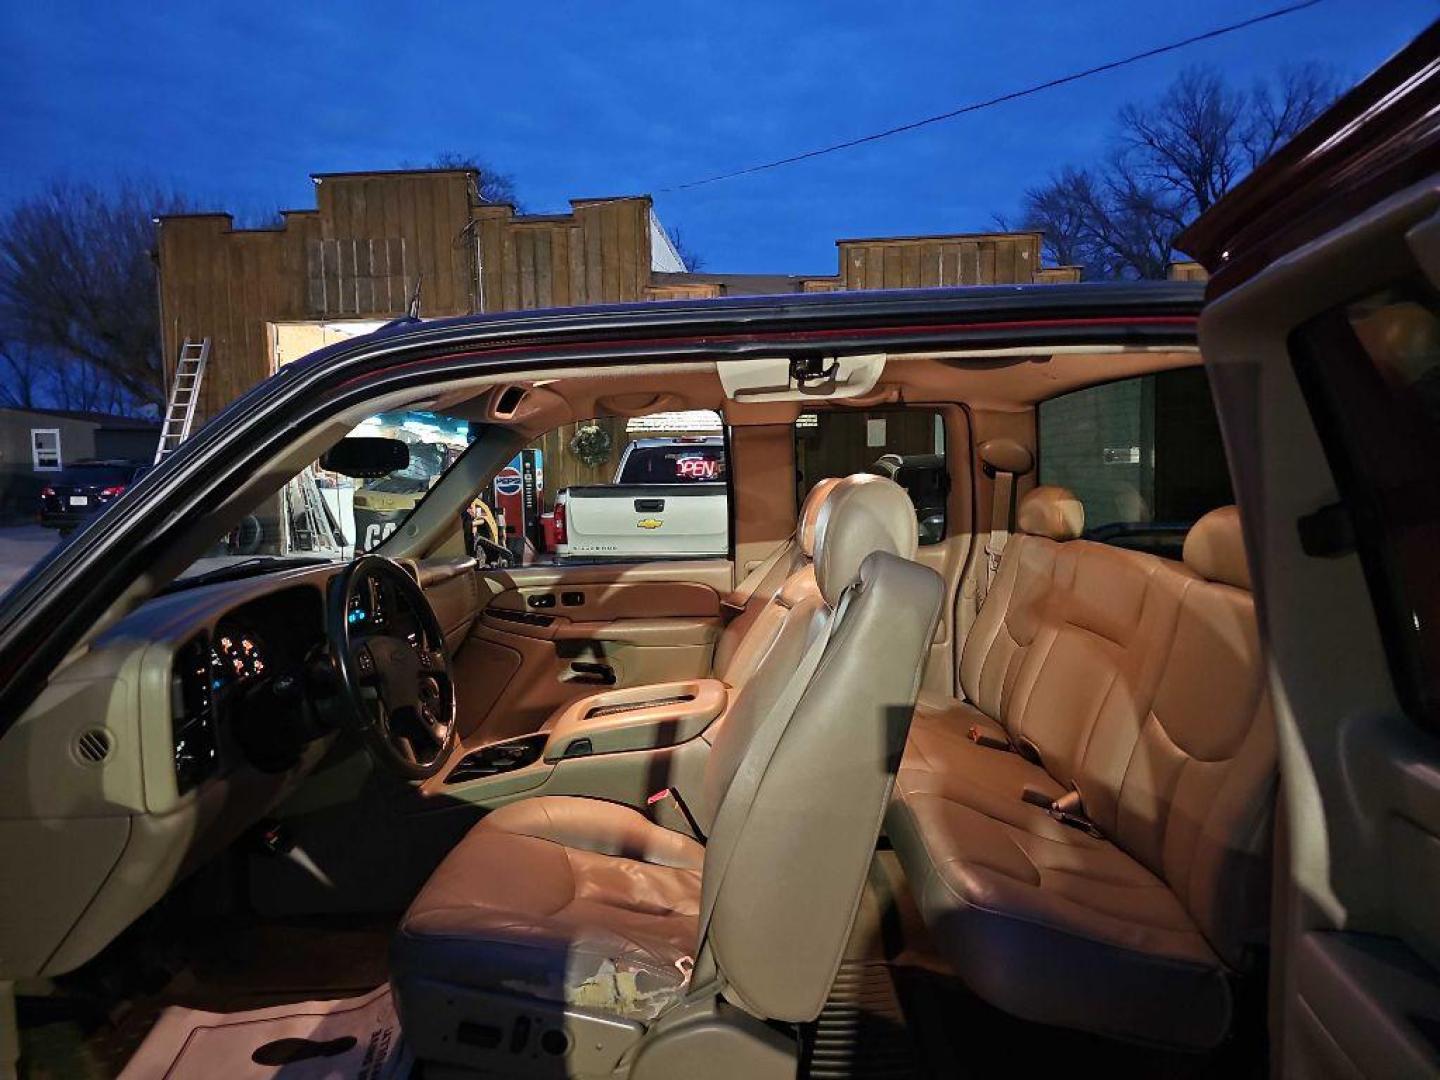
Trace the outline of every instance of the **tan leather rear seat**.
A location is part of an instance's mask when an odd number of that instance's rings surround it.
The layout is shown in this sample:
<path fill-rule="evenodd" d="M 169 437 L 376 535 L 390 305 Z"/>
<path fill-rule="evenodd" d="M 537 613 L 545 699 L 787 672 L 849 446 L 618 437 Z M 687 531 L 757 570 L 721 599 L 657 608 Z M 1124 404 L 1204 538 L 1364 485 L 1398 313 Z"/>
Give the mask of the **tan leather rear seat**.
<path fill-rule="evenodd" d="M 1264 936 L 1269 824 L 1276 768 L 1273 721 L 1265 688 L 1238 514 L 1228 507 L 1201 518 L 1186 540 L 1184 565 L 1081 540 L 1078 503 L 1063 489 L 1039 488 L 1026 497 L 994 587 L 963 651 L 960 675 L 970 702 L 927 700 L 915 718 L 887 827 L 936 940 L 971 988 L 996 1005 L 1029 1019 L 1147 1041 L 1195 1047 L 1213 1047 L 1230 1029 L 1233 975 L 1247 963 L 1248 946 Z M 1052 800 L 1075 788 L 1096 835 L 1065 824 L 1024 797 L 1026 787 Z M 965 735 L 972 723 L 1020 746 L 1030 756 L 978 744 Z"/>

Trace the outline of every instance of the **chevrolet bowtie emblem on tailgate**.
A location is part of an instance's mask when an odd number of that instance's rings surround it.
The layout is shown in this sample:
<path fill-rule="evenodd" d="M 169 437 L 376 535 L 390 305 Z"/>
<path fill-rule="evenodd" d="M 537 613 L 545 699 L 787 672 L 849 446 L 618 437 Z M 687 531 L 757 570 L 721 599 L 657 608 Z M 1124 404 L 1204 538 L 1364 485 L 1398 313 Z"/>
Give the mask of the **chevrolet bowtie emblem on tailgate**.
<path fill-rule="evenodd" d="M 644 529 L 648 529 L 652 530 L 662 527 L 663 523 L 662 519 L 652 518 L 646 518 L 637 521 L 637 527 Z"/>

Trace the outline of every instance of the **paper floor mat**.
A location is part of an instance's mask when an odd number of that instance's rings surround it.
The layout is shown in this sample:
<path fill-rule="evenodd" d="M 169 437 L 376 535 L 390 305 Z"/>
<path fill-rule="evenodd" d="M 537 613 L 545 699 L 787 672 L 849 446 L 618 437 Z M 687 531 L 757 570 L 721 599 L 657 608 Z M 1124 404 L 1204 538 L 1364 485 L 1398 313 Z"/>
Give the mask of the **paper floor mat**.
<path fill-rule="evenodd" d="M 123 1072 L 119 1080 L 377 1080 L 406 1080 L 413 1061 L 403 1041 L 388 985 L 361 997 L 330 1001 L 313 1001 L 236 1013 L 211 1013 L 180 1007 L 167 1008 Z"/>

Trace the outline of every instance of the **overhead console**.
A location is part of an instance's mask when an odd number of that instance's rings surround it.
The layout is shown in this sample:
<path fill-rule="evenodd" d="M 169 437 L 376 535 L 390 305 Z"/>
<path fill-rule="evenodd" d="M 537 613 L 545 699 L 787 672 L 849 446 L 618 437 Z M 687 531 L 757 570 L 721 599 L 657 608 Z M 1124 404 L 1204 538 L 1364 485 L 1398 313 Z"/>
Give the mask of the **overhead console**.
<path fill-rule="evenodd" d="M 886 354 L 858 356 L 830 356 L 816 353 L 812 355 L 738 359 L 717 361 L 716 367 L 726 398 L 739 404 L 758 404 L 784 402 L 806 403 L 821 400 L 840 400 L 864 396 L 872 392 L 885 370 Z"/>

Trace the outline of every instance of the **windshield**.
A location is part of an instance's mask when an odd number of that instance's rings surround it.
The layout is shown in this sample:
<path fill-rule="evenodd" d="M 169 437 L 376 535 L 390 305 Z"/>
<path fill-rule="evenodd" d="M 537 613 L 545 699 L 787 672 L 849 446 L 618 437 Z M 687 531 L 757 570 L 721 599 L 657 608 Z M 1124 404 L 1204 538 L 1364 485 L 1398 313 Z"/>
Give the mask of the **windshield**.
<path fill-rule="evenodd" d="M 380 413 L 352 429 L 350 436 L 395 440 L 406 444 L 409 464 L 382 476 L 357 479 L 326 469 L 320 460 L 300 471 L 277 493 L 247 515 L 240 524 L 179 576 L 180 581 L 236 564 L 266 568 L 277 558 L 307 561 L 318 559 L 344 560 L 377 547 L 402 524 L 448 467 L 462 454 L 472 437 L 469 423 L 430 412 L 413 410 Z"/>

